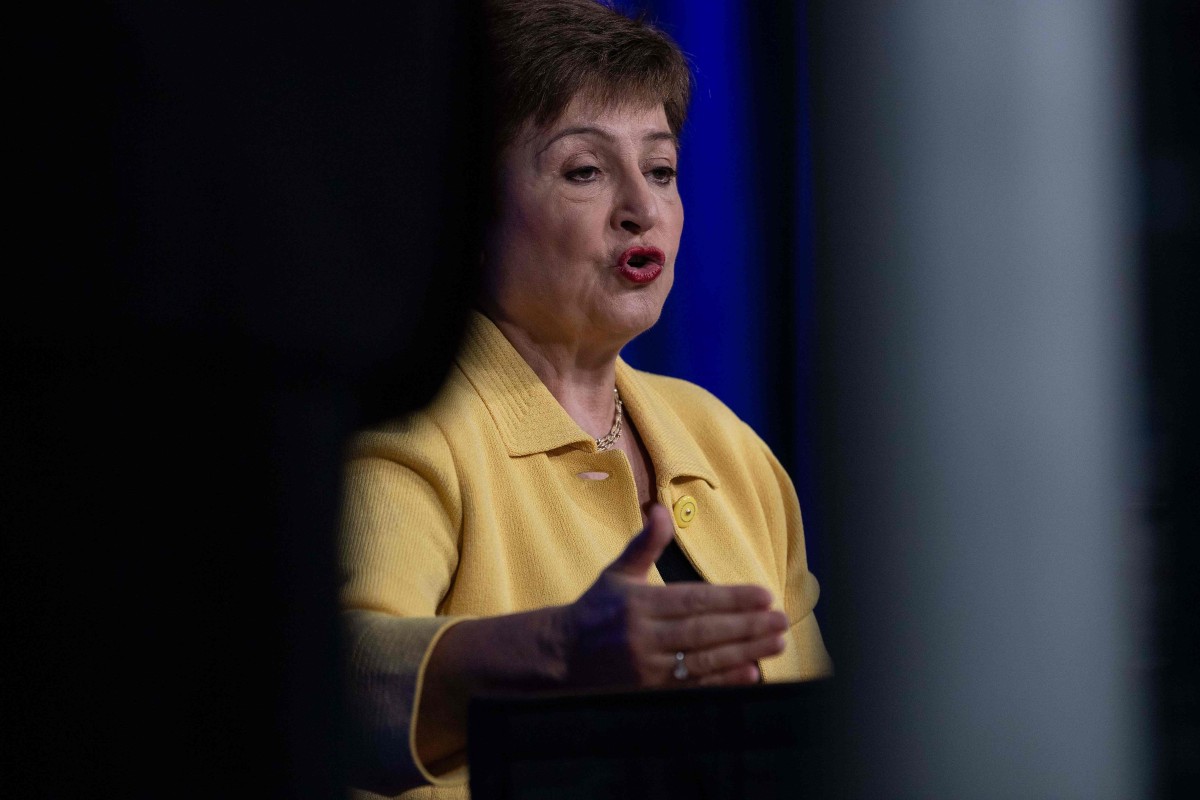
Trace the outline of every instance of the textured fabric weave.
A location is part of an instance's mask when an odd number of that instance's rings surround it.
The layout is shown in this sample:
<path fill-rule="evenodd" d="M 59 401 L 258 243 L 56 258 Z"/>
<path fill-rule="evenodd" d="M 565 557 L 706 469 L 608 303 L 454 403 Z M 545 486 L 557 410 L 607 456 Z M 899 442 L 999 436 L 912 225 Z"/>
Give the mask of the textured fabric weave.
<path fill-rule="evenodd" d="M 632 470 L 621 450 L 596 451 L 594 440 L 573 421 L 493 323 L 477 314 L 470 325 L 461 354 L 439 398 L 427 410 L 355 438 L 349 458 L 341 551 L 344 574 L 342 601 L 352 625 L 351 679 L 387 689 L 389 701 L 377 726 L 389 734 L 369 746 L 395 748 L 390 761 L 437 785 L 407 792 L 406 797 L 467 798 L 464 767 L 439 775 L 415 759 L 411 735 L 417 712 L 414 696 L 436 637 L 457 618 L 501 614 L 573 602 L 643 527 Z M 827 675 L 832 668 L 812 612 L 820 589 L 807 568 L 800 511 L 792 484 L 764 442 L 713 395 L 687 382 L 640 372 L 618 361 L 616 386 L 654 464 L 656 499 L 670 509 L 684 496 L 694 497 L 697 513 L 686 528 L 676 523 L 676 541 L 703 578 L 713 584 L 752 583 L 769 588 L 791 621 L 785 653 L 760 662 L 765 681 L 800 680 Z M 584 472 L 607 472 L 605 480 L 582 479 Z M 663 583 L 653 570 L 649 581 Z"/>

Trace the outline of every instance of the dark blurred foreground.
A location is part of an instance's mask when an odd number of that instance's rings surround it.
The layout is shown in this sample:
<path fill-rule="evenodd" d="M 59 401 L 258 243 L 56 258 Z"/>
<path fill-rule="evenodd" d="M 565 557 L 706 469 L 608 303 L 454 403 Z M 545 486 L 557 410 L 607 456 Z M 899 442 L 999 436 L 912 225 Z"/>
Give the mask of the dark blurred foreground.
<path fill-rule="evenodd" d="M 353 428 L 428 400 L 446 371 L 474 287 L 484 119 L 473 91 L 476 17 L 473 5 L 434 2 L 355 5 L 119 3 L 82 10 L 46 9 L 22 31 L 18 144 L 9 155 L 22 172 L 15 229 L 3 315 L 2 430 L 4 673 L 1 795 L 12 797 L 336 797 L 345 784 L 333 551 L 342 442 Z"/>
<path fill-rule="evenodd" d="M 829 636 L 843 696 L 844 772 L 849 797 L 1064 798 L 1194 797 L 1200 785 L 1200 663 L 1195 615 L 1200 559 L 1200 428 L 1198 299 L 1200 202 L 1200 8 L 1194 2 L 996 3 L 811 2 L 818 266 L 822 481 L 836 570 L 822 597 L 831 599 Z"/>

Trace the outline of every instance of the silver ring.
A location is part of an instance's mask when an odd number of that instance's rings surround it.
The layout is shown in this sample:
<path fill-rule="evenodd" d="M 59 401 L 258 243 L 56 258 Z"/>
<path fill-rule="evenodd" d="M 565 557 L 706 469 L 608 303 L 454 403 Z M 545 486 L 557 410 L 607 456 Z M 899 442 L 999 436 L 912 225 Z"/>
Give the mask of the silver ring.
<path fill-rule="evenodd" d="M 689 672 L 684 661 L 685 655 L 683 651 L 677 651 L 675 654 L 675 666 L 672 674 L 674 678 L 680 681 L 688 680 Z"/>

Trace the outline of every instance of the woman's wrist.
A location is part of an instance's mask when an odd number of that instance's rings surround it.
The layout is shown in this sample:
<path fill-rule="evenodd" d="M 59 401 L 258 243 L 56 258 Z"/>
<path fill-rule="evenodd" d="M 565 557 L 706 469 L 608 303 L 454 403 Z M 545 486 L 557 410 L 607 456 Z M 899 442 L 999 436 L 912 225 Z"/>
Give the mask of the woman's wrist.
<path fill-rule="evenodd" d="M 436 643 L 426 668 L 421 693 L 416 732 L 417 753 L 424 764 L 432 764 L 460 752 L 465 745 L 468 707 L 471 696 L 488 692 L 535 691 L 562 688 L 567 675 L 567 607 L 559 606 L 501 616 L 464 620 L 446 631 Z"/>
<path fill-rule="evenodd" d="M 447 633 L 446 651 L 439 667 L 449 671 L 449 677 L 456 689 L 466 696 L 487 692 L 534 691 L 562 688 L 567 675 L 568 627 L 568 606 L 555 606 L 520 613 L 464 621 Z"/>

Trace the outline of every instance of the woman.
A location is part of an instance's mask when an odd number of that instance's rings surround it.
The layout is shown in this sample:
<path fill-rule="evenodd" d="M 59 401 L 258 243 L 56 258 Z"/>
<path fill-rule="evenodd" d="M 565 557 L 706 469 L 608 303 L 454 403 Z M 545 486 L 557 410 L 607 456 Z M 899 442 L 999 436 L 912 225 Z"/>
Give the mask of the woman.
<path fill-rule="evenodd" d="M 343 541 L 353 692 L 364 725 L 359 783 L 388 794 L 422 782 L 436 785 L 433 796 L 465 797 L 463 759 L 467 700 L 475 692 L 491 690 L 740 684 L 826 675 L 831 667 L 812 613 L 819 587 L 807 569 L 798 504 L 789 480 L 763 442 L 712 395 L 686 382 L 637 372 L 618 358 L 622 346 L 656 322 L 673 281 L 684 210 L 676 186 L 677 142 L 687 102 L 689 75 L 681 52 L 662 33 L 589 0 L 494 2 L 489 11 L 500 137 L 496 155 L 498 202 L 484 252 L 486 286 L 460 355 L 437 402 L 420 414 L 357 438 L 350 457 Z"/>

